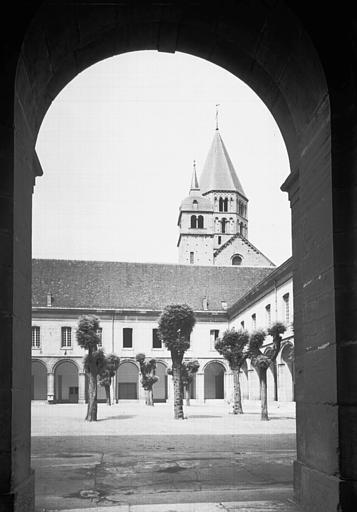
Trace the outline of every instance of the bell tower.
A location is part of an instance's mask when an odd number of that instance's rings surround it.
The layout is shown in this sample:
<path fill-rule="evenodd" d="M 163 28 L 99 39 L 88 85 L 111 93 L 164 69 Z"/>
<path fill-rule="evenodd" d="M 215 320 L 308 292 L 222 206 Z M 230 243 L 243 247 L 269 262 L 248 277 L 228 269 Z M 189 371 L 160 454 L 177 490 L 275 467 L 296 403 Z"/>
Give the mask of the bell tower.
<path fill-rule="evenodd" d="M 195 161 L 194 163 L 189 196 L 182 201 L 178 220 L 178 224 L 180 231 L 178 243 L 179 255 L 179 264 L 204 265 L 213 265 L 213 207 L 209 199 L 202 196 L 197 177 Z"/>

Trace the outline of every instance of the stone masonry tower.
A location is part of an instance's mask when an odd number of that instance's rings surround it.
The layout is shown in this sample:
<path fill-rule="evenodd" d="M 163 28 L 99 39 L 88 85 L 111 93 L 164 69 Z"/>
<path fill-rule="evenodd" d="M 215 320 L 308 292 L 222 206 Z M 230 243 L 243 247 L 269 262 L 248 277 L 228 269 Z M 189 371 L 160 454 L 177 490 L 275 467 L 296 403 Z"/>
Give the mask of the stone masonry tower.
<path fill-rule="evenodd" d="M 181 204 L 178 222 L 180 233 L 178 242 L 179 254 L 179 264 L 213 265 L 213 206 L 208 198 L 203 197 L 200 190 L 197 178 L 195 162 L 194 165 L 189 196 L 185 198 Z"/>
<path fill-rule="evenodd" d="M 220 134 L 217 125 L 214 137 L 205 162 L 199 184 L 194 166 L 189 196 L 181 203 L 178 224 L 180 231 L 178 243 L 180 264 L 207 265 L 217 265 L 221 266 L 236 265 L 258 267 L 273 266 L 275 265 L 248 240 L 248 219 L 247 210 L 248 200 L 236 173 Z"/>
<path fill-rule="evenodd" d="M 208 154 L 205 163 L 200 180 L 202 195 L 208 199 L 213 206 L 214 210 L 214 250 L 218 249 L 234 235 L 237 233 L 241 234 L 244 238 L 248 238 L 248 228 L 247 207 L 248 201 L 234 168 L 218 129 L 216 128 L 214 137 Z"/>

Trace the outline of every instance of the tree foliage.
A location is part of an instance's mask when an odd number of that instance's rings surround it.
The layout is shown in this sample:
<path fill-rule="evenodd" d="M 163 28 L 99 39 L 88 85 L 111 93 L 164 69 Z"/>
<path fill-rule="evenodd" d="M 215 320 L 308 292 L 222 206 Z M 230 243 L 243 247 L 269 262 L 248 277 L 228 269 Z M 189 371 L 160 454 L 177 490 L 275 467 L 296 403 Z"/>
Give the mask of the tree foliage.
<path fill-rule="evenodd" d="M 192 308 L 185 304 L 178 304 L 174 305 L 170 305 L 165 307 L 159 319 L 158 332 L 159 337 L 171 353 L 183 354 L 190 347 L 190 335 L 195 324 L 196 320 Z"/>
<path fill-rule="evenodd" d="M 94 315 L 84 315 L 79 318 L 77 331 L 76 332 L 76 336 L 77 342 L 80 347 L 90 351 L 96 351 L 97 347 L 100 342 L 100 338 L 98 334 L 99 326 L 99 318 Z"/>
<path fill-rule="evenodd" d="M 215 345 L 215 349 L 228 361 L 229 365 L 232 370 L 239 369 L 242 365 L 248 356 L 247 347 L 249 340 L 249 335 L 247 331 L 243 330 L 239 330 L 237 331 L 233 328 L 225 331 L 222 338 L 217 338 Z"/>
<path fill-rule="evenodd" d="M 97 349 L 100 339 L 98 335 L 99 323 L 99 319 L 94 315 L 82 315 L 78 321 L 78 328 L 76 332 L 76 338 L 79 346 L 89 351 L 84 360 L 84 367 L 87 374 L 89 382 L 88 395 L 88 405 L 86 419 L 88 421 L 97 421 L 97 377 L 103 369 L 105 364 L 105 357 L 103 351 Z"/>
<path fill-rule="evenodd" d="M 225 331 L 222 337 L 217 339 L 215 345 L 215 349 L 227 360 L 233 375 L 233 414 L 243 414 L 239 376 L 240 369 L 246 360 L 248 356 L 247 346 L 249 342 L 249 335 L 247 331 L 241 329 L 237 331 L 233 328 Z"/>
<path fill-rule="evenodd" d="M 143 388 L 146 392 L 146 405 L 154 405 L 152 388 L 155 383 L 159 380 L 159 377 L 155 375 L 157 364 L 155 359 L 146 360 L 146 357 L 144 353 L 140 353 L 136 355 L 136 360 L 139 362 L 141 374 L 141 383 Z"/>
<path fill-rule="evenodd" d="M 280 322 L 276 322 L 268 329 L 268 333 L 272 338 L 272 344 L 266 349 L 264 354 L 261 350 L 265 340 L 266 334 L 264 330 L 257 330 L 251 334 L 249 342 L 249 355 L 252 364 L 257 370 L 260 382 L 261 398 L 261 419 L 265 421 L 269 419 L 268 415 L 267 398 L 267 370 L 274 362 L 281 348 L 282 334 L 285 332 L 286 328 L 284 324 Z"/>
<path fill-rule="evenodd" d="M 113 354 L 110 354 L 105 356 L 105 363 L 103 369 L 100 373 L 99 378 L 101 384 L 105 386 L 105 383 L 111 384 L 111 379 L 115 376 L 116 372 L 119 367 L 120 363 L 120 359 L 117 355 Z"/>
<path fill-rule="evenodd" d="M 167 348 L 171 353 L 174 390 L 174 409 L 175 419 L 183 419 L 183 393 L 182 370 L 182 362 L 185 351 L 190 347 L 190 335 L 194 326 L 196 321 L 194 313 L 191 307 L 186 304 L 175 304 L 166 306 L 160 316 L 158 326 L 158 335 Z"/>

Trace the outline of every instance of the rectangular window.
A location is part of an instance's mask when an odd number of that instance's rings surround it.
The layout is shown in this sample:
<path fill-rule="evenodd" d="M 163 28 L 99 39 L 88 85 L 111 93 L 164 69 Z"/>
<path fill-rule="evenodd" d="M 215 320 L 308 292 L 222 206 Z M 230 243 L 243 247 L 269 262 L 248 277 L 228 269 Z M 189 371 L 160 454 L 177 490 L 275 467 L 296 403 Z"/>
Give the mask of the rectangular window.
<path fill-rule="evenodd" d="M 289 297 L 289 293 L 286 293 L 283 297 L 283 321 L 287 324 L 285 325 L 289 325 L 290 321 L 290 310 Z"/>
<path fill-rule="evenodd" d="M 71 337 L 71 327 L 62 327 L 61 330 L 61 347 L 66 348 L 68 348 L 72 346 Z"/>
<path fill-rule="evenodd" d="M 266 324 L 268 328 L 271 326 L 271 305 L 269 304 L 265 306 L 266 318 Z"/>
<path fill-rule="evenodd" d="M 194 252 L 190 252 L 190 264 L 194 264 Z"/>
<path fill-rule="evenodd" d="M 243 329 L 244 331 L 245 326 L 245 322 L 243 321 L 241 321 L 240 326 L 241 324 L 241 329 Z"/>
<path fill-rule="evenodd" d="M 97 333 L 98 336 L 100 341 L 99 340 L 98 346 L 101 347 L 102 347 L 102 328 L 100 328 L 102 327 L 98 328 Z"/>
<path fill-rule="evenodd" d="M 162 342 L 160 338 L 158 336 L 158 329 L 154 328 L 153 330 L 152 328 L 152 346 L 153 348 L 157 348 L 161 349 L 162 347 Z"/>
<path fill-rule="evenodd" d="M 133 346 L 132 333 L 133 329 L 131 328 L 123 328 L 123 348 L 132 348 Z"/>
<path fill-rule="evenodd" d="M 40 327 L 38 326 L 32 326 L 32 348 L 40 348 Z"/>
<path fill-rule="evenodd" d="M 252 314 L 251 319 L 252 326 L 252 330 L 256 330 L 256 314 Z"/>
<path fill-rule="evenodd" d="M 215 350 L 215 342 L 219 336 L 219 330 L 215 329 L 214 330 L 210 330 L 210 350 Z"/>

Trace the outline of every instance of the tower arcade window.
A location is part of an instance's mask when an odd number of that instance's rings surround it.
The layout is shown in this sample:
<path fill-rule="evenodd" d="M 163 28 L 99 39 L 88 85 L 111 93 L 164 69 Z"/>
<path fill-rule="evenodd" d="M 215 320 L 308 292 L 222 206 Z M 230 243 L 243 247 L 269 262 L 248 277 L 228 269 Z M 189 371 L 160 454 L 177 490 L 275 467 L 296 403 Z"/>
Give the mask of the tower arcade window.
<path fill-rule="evenodd" d="M 222 212 L 223 212 L 223 199 L 221 196 L 219 199 L 219 211 Z"/>
<path fill-rule="evenodd" d="M 220 246 L 221 242 L 221 236 L 218 236 L 218 243 Z"/>
<path fill-rule="evenodd" d="M 64 348 L 68 348 L 72 346 L 71 337 L 71 327 L 62 327 L 61 330 L 61 347 Z"/>
<path fill-rule="evenodd" d="M 194 252 L 190 252 L 190 264 L 194 264 Z"/>
<path fill-rule="evenodd" d="M 40 327 L 38 326 L 32 326 L 32 348 L 40 348 L 41 344 L 40 343 Z"/>
<path fill-rule="evenodd" d="M 132 348 L 133 346 L 133 339 L 132 333 L 133 329 L 131 328 L 123 328 L 123 348 Z"/>
<path fill-rule="evenodd" d="M 191 228 L 196 228 L 197 226 L 197 219 L 196 215 L 192 215 L 191 218 L 191 222 L 190 224 Z"/>
<path fill-rule="evenodd" d="M 242 257 L 239 255 L 234 255 L 232 259 L 232 265 L 236 265 L 238 266 L 242 264 Z"/>
<path fill-rule="evenodd" d="M 198 218 L 198 228 L 203 228 L 204 226 L 204 217 L 201 215 L 199 215 Z"/>
<path fill-rule="evenodd" d="M 221 231 L 223 234 L 226 233 L 226 226 L 227 220 L 226 218 L 222 218 L 221 223 Z"/>
<path fill-rule="evenodd" d="M 223 201 L 223 211 L 226 212 L 228 211 L 228 198 L 225 198 Z"/>

